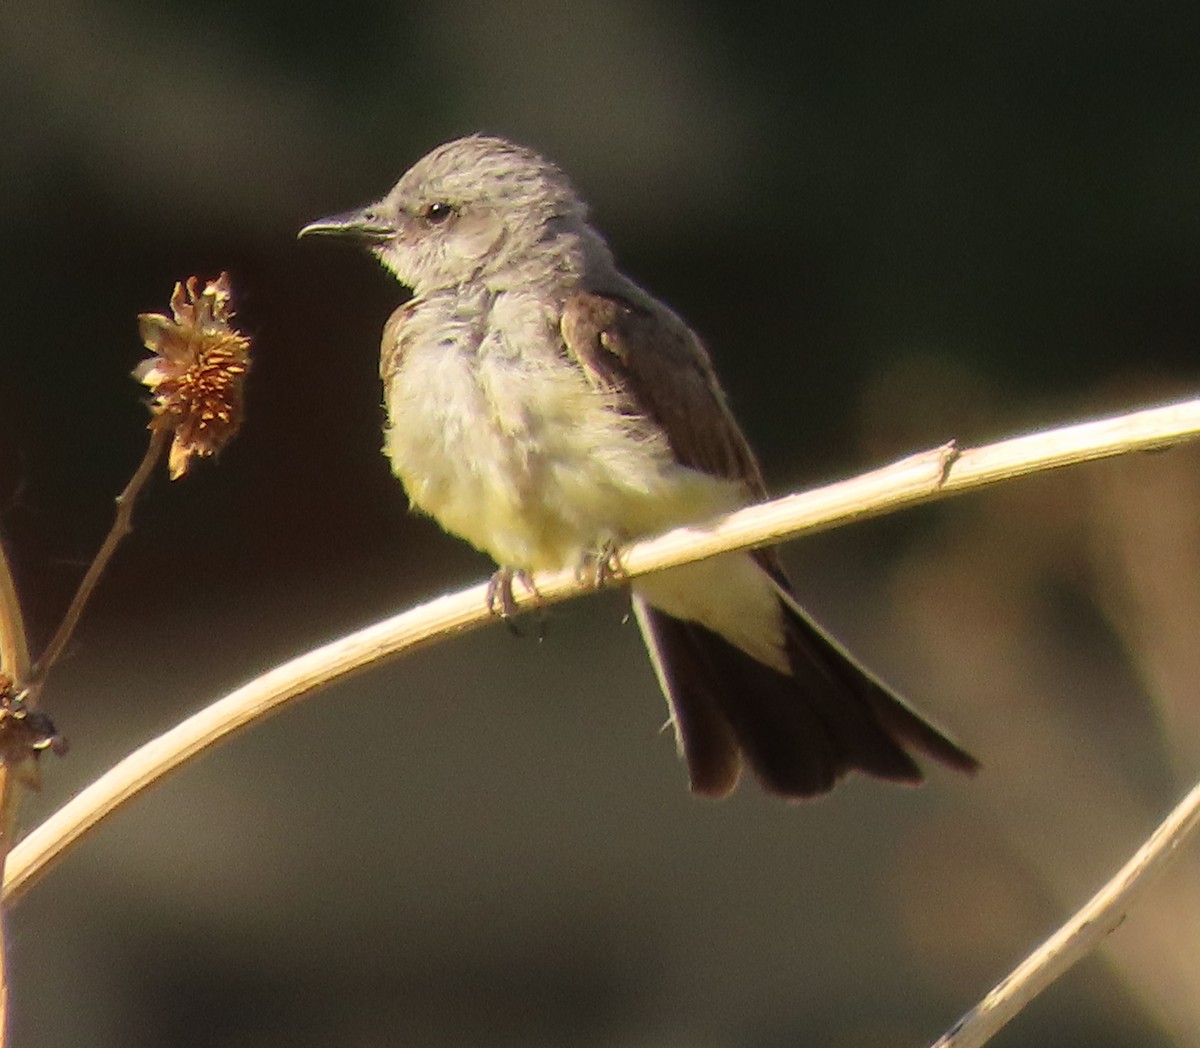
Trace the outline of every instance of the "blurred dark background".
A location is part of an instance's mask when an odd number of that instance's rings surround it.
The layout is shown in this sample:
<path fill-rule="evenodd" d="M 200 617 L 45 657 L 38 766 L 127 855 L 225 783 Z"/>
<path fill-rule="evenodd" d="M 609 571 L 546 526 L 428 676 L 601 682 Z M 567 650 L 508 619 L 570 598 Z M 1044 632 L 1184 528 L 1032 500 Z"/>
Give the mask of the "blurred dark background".
<path fill-rule="evenodd" d="M 537 146 L 571 172 L 628 272 L 677 307 L 706 338 L 777 492 L 845 475 L 956 437 L 968 443 L 1189 395 L 1200 376 L 1200 18 L 1190 3 L 832 4 L 455 2 L 328 5 L 274 1 L 4 0 L 0 12 L 0 530 L 14 562 L 35 645 L 46 642 L 102 534 L 145 441 L 136 313 L 164 309 L 174 280 L 229 270 L 256 354 L 245 429 L 223 456 L 173 485 L 160 475 L 44 701 L 74 747 L 24 809 L 31 826 L 125 753 L 230 688 L 297 652 L 428 597 L 485 578 L 488 561 L 410 514 L 380 452 L 379 329 L 404 293 L 363 253 L 294 238 L 305 221 L 375 199 L 428 147 L 478 129 Z M 920 792 L 855 780 L 821 803 L 788 808 L 747 785 L 720 805 L 693 800 L 662 724 L 665 710 L 619 593 L 554 608 L 542 643 L 493 628 L 369 672 L 256 726 L 130 805 L 34 889 L 7 918 L 16 1045 L 267 1048 L 575 1044 L 634 1048 L 919 1045 L 935 1037 L 1114 871 L 1200 770 L 1200 456 L 1183 448 L 1049 475 L 792 544 L 786 554 L 807 603 L 848 645 L 978 753 L 986 768 L 973 783 L 936 771 Z M 1044 995 L 996 1045 L 1200 1045 L 1200 868 L 1193 852 L 1141 903 L 1107 947 Z"/>

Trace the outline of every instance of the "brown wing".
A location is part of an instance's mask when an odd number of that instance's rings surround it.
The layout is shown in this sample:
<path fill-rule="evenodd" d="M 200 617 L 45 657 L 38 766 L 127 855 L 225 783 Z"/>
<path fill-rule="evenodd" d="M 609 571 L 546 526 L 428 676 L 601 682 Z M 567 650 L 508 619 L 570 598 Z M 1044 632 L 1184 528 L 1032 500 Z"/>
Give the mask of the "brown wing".
<path fill-rule="evenodd" d="M 594 293 L 579 293 L 564 305 L 561 326 L 565 347 L 597 387 L 612 391 L 626 411 L 651 418 L 661 427 L 680 463 L 707 473 L 744 482 L 750 500 L 766 498 L 767 492 L 758 461 L 732 414 L 707 353 L 697 336 L 666 307 L 646 308 L 619 297 Z M 752 550 L 751 555 L 782 589 L 791 590 L 775 549 Z"/>
<path fill-rule="evenodd" d="M 728 794 L 737 780 L 740 748 L 768 790 L 787 796 L 806 796 L 825 791 L 851 766 L 888 779 L 920 782 L 921 772 L 906 750 L 911 747 L 961 770 L 973 771 L 976 761 L 939 732 L 861 668 L 808 618 L 795 602 L 774 549 L 760 549 L 751 554 L 781 591 L 780 613 L 785 617 L 790 674 L 778 673 L 698 624 L 672 618 L 635 596 L 635 608 L 672 711 L 672 717 L 696 792 L 713 796 Z M 621 410 L 650 418 L 662 428 L 678 460 L 689 467 L 744 483 L 751 498 L 766 496 L 758 462 L 733 418 L 704 349 L 688 327 L 664 307 L 640 305 L 618 297 L 587 293 L 574 296 L 565 305 L 561 325 L 565 348 L 597 387 L 612 394 Z"/>
<path fill-rule="evenodd" d="M 730 411 L 704 348 L 688 327 L 664 307 L 646 308 L 614 296 L 583 292 L 567 300 L 560 325 L 567 350 L 597 386 L 615 393 L 624 410 L 651 418 L 662 428 L 679 462 L 706 473 L 743 481 L 754 498 L 766 495 L 758 463 Z"/>

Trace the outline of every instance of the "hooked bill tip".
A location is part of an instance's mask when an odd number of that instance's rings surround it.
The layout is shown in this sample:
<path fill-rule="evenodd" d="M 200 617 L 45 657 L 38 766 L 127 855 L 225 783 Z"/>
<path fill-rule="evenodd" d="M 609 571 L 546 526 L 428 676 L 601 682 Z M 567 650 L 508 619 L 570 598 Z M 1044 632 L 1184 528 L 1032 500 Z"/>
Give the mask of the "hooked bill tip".
<path fill-rule="evenodd" d="M 310 235 L 334 232 L 325 220 L 318 220 L 307 224 L 300 229 L 297 234 L 298 239 Z"/>
<path fill-rule="evenodd" d="M 298 238 L 314 235 L 335 236 L 371 241 L 385 240 L 396 232 L 390 224 L 383 221 L 370 209 L 347 212 L 315 220 L 305 225 L 297 234 Z"/>

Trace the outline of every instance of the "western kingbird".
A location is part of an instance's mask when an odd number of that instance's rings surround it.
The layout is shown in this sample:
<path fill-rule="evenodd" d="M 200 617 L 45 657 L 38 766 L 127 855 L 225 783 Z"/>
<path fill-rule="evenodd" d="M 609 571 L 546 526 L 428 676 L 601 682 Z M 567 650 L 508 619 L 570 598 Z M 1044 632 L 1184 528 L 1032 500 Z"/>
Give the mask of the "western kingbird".
<path fill-rule="evenodd" d="M 606 241 L 588 222 L 586 206 L 561 170 L 530 150 L 498 138 L 476 135 L 445 143 L 417 162 L 382 200 L 365 208 L 313 222 L 300 233 L 357 237 L 415 295 L 392 314 L 383 331 L 381 365 L 387 412 L 384 450 L 415 507 L 495 559 L 500 568 L 493 584 L 503 610 L 511 600 L 512 580 L 534 571 L 590 564 L 601 576 L 619 544 L 685 524 L 699 523 L 766 496 L 760 466 L 732 415 L 702 342 L 676 314 L 618 271 Z M 824 793 L 850 768 L 895 781 L 921 782 L 913 750 L 966 772 L 977 762 L 864 670 L 820 630 L 798 605 L 774 548 L 729 554 L 634 580 L 632 602 L 696 793 L 719 798 L 735 788 L 744 759 L 767 790 L 791 799 Z"/>

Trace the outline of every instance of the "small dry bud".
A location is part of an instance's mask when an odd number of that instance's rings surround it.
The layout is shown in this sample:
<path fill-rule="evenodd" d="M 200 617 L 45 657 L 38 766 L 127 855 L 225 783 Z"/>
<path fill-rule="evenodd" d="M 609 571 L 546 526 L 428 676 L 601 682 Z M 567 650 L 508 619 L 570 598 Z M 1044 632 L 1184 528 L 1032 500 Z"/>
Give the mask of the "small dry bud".
<path fill-rule="evenodd" d="M 150 312 L 139 316 L 140 333 L 146 347 L 156 355 L 141 362 L 132 374 L 153 392 L 151 427 L 165 426 L 175 431 L 167 463 L 172 480 L 186 474 L 191 456 L 212 456 L 233 438 L 241 422 L 244 380 L 250 366 L 250 340 L 231 326 L 231 292 L 226 272 L 197 292 L 198 277 L 176 284 L 170 302 L 173 317 Z"/>
<path fill-rule="evenodd" d="M 0 762 L 9 767 L 24 784 L 36 789 L 40 786 L 40 777 L 37 768 L 37 759 L 42 751 L 48 749 L 59 755 L 67 753 L 66 739 L 58 733 L 47 715 L 26 706 L 24 692 L 16 689 L 11 678 L 0 673 Z"/>

